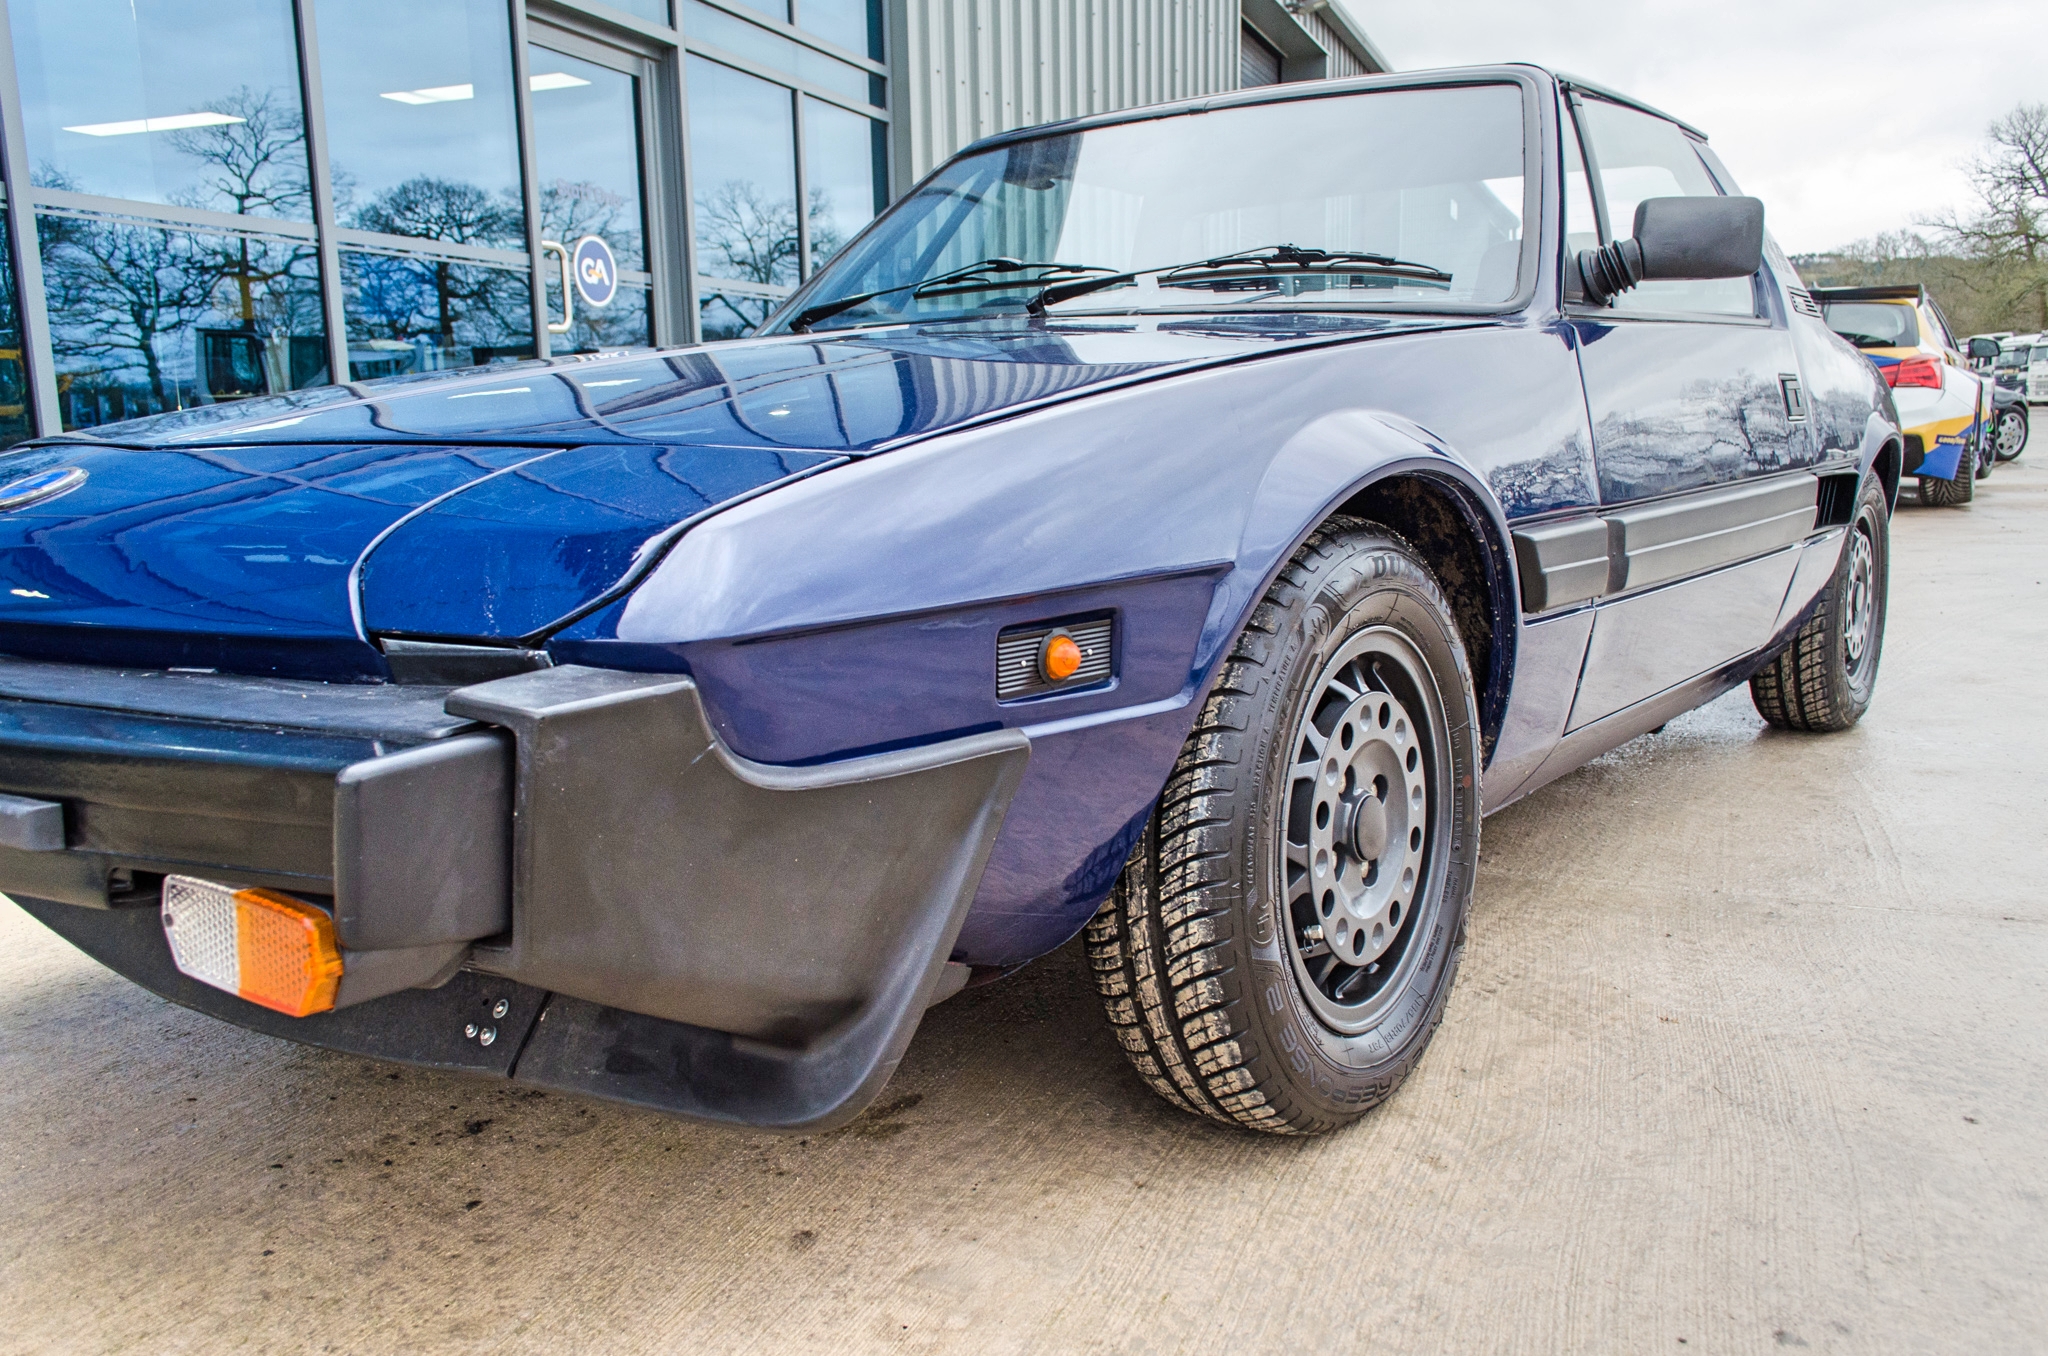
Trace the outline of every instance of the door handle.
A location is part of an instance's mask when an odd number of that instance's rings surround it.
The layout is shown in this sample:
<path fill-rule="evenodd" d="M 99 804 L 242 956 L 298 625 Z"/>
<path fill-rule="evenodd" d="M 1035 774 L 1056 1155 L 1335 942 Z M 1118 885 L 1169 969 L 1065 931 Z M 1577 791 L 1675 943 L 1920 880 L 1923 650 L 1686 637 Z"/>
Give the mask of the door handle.
<path fill-rule="evenodd" d="M 543 239 L 539 244 L 543 254 L 552 253 L 558 257 L 559 263 L 563 305 L 563 319 L 559 322 L 550 321 L 545 325 L 548 334 L 567 334 L 573 327 L 573 292 L 570 253 L 562 243 Z"/>
<path fill-rule="evenodd" d="M 1807 406 L 1800 380 L 1797 375 L 1785 374 L 1779 377 L 1787 418 L 1793 422 L 1801 422 L 1807 418 Z"/>

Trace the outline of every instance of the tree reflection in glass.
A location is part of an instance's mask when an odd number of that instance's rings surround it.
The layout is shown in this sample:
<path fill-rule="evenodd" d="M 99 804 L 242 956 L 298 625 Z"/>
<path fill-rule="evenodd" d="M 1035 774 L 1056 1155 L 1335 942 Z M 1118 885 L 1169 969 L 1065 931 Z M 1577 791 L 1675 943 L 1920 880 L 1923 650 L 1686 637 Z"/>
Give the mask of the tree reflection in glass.
<path fill-rule="evenodd" d="M 328 380 L 317 276 L 311 246 L 300 241 L 160 228 L 116 219 L 48 214 L 38 217 L 62 420 L 69 429 L 202 404 L 284 391 Z"/>

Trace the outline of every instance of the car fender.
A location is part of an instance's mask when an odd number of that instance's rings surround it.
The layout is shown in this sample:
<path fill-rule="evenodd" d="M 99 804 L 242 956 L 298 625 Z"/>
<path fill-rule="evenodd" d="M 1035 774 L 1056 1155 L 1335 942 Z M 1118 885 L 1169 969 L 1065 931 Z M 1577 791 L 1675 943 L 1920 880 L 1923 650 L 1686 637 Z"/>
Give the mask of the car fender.
<path fill-rule="evenodd" d="M 1110 884 L 1169 772 L 1220 663 L 1269 581 L 1317 524 L 1394 475 L 1429 476 L 1486 529 L 1486 552 L 1506 573 L 1498 593 L 1509 610 L 1516 599 L 1501 507 L 1470 463 L 1413 420 L 1355 402 L 1373 374 L 1357 347 L 1302 353 L 1103 393 L 866 459 L 732 507 L 687 533 L 632 597 L 565 633 L 553 646 L 558 661 L 692 673 L 716 732 L 740 755 L 769 764 L 813 764 L 997 728 L 1024 729 L 1035 751 L 962 937 L 963 958 L 987 965 L 1029 959 L 1072 935 Z M 995 639 L 1005 627 L 1098 612 L 1118 618 L 1121 655 L 1115 678 L 1094 689 L 1018 702 L 995 700 Z M 1513 612 L 1494 654 L 1512 656 Z"/>

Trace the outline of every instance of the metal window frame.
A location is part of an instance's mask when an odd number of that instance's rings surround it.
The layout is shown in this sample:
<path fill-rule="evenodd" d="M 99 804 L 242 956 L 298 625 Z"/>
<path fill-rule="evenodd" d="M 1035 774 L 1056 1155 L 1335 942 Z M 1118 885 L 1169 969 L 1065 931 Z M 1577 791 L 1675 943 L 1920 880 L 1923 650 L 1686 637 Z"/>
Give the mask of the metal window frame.
<path fill-rule="evenodd" d="M 345 384 L 352 380 L 346 324 L 345 297 L 339 264 L 338 213 L 333 191 L 318 40 L 316 0 L 293 0 L 309 178 L 312 197 L 330 382 Z"/>
<path fill-rule="evenodd" d="M 680 197 L 664 166 L 681 163 L 675 88 L 678 45 L 672 41 L 643 40 L 634 33 L 622 39 L 586 17 L 581 7 L 530 5 L 528 42 L 630 76 L 636 84 L 645 270 L 620 269 L 621 281 L 649 286 L 649 313 L 655 346 L 672 346 L 688 341 L 687 300 L 678 282 L 688 266 L 682 248 Z M 657 278 L 664 284 L 657 290 L 652 283 Z"/>
<path fill-rule="evenodd" d="M 12 266 L 21 354 L 33 437 L 49 437 L 62 431 L 61 409 L 48 321 L 43 267 L 31 188 L 31 167 L 27 149 L 9 6 L 0 0 L 0 183 L 4 183 L 6 203 L 6 244 Z"/>

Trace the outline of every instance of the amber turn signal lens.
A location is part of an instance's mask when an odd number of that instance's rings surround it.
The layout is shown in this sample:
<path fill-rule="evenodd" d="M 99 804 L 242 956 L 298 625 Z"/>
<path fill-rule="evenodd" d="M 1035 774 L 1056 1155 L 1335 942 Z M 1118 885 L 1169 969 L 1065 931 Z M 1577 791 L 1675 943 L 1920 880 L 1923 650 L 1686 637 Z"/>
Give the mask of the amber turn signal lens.
<path fill-rule="evenodd" d="M 302 1017 L 333 1009 L 344 966 L 331 916 L 318 907 L 276 891 L 237 888 L 189 877 L 169 876 L 164 885 L 162 920 L 177 969 L 193 978 L 289 1016 Z"/>
<path fill-rule="evenodd" d="M 1053 632 L 1047 639 L 1040 654 L 1040 668 L 1045 679 L 1050 682 L 1061 682 L 1073 676 L 1079 669 L 1083 661 L 1082 651 L 1072 637 L 1063 632 Z"/>

